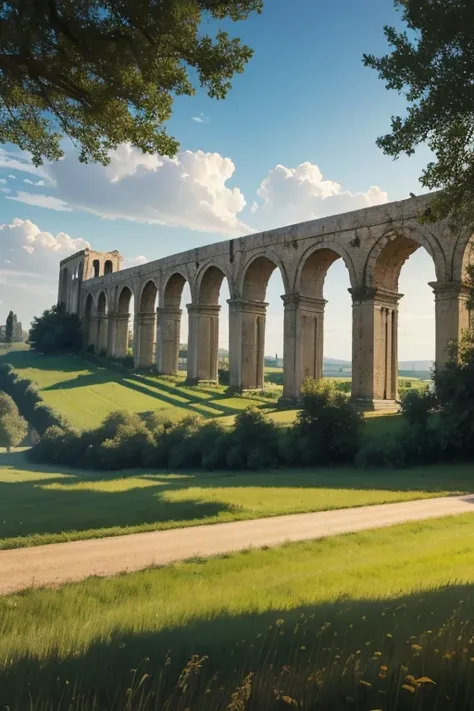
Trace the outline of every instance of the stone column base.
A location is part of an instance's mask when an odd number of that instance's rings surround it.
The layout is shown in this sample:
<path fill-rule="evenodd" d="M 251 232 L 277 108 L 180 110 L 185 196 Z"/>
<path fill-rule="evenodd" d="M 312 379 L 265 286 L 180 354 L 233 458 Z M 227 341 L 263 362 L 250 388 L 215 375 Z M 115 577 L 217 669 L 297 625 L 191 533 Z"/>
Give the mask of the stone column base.
<path fill-rule="evenodd" d="M 354 406 L 363 411 L 369 411 L 385 412 L 389 413 L 394 412 L 398 412 L 399 408 L 399 402 L 395 400 L 372 399 L 368 398 L 355 398 L 350 401 L 354 404 Z"/>

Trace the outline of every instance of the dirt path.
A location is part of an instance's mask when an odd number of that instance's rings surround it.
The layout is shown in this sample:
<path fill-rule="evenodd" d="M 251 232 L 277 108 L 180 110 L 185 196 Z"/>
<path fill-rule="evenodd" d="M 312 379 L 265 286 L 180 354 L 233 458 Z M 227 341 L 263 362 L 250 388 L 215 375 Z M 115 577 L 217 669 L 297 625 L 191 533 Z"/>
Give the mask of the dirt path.
<path fill-rule="evenodd" d="M 197 556 L 204 557 L 247 549 L 252 547 L 275 546 L 288 541 L 299 541 L 381 527 L 403 522 L 474 512 L 474 495 L 455 497 L 448 497 L 314 513 L 282 516 L 271 518 L 136 534 L 100 539 L 95 539 L 5 551 L 0 551 L 0 594 L 6 594 L 33 586 L 56 585 L 70 581 L 77 581 L 92 575 L 106 576 L 184 560 Z"/>

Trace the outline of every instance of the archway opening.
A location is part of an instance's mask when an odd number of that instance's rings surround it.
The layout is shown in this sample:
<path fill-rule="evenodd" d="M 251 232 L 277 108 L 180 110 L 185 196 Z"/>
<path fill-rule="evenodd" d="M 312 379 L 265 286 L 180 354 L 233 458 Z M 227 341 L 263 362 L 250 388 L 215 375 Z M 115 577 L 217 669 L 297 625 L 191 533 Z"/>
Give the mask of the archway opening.
<path fill-rule="evenodd" d="M 153 368 L 156 362 L 157 311 L 157 302 L 158 290 L 154 281 L 149 280 L 143 288 L 140 296 L 139 307 L 139 312 L 135 314 L 134 327 L 134 358 L 136 367 L 143 369 L 148 369 Z"/>
<path fill-rule="evenodd" d="M 174 374 L 180 371 L 185 371 L 187 366 L 188 346 L 188 324 L 187 309 L 182 306 L 191 302 L 191 295 L 187 281 L 183 275 L 177 272 L 168 277 L 164 290 L 162 302 L 158 308 L 157 356 L 157 366 L 160 373 L 168 375 Z M 183 296 L 186 300 L 184 304 Z"/>
<path fill-rule="evenodd" d="M 97 346 L 96 350 L 99 355 L 105 356 L 107 351 L 108 327 L 108 304 L 106 294 L 102 291 L 99 295 L 97 302 L 97 341 L 96 339 Z"/>
<path fill-rule="evenodd" d="M 112 273 L 113 269 L 113 264 L 111 260 L 106 260 L 104 264 L 104 275 Z"/>
<path fill-rule="evenodd" d="M 317 379 L 324 377 L 334 380 L 337 388 L 350 393 L 351 387 L 352 353 L 352 304 L 349 290 L 351 286 L 349 273 L 344 261 L 337 252 L 328 248 L 322 248 L 311 253 L 305 260 L 301 271 L 299 291 L 301 299 L 300 327 L 301 339 L 301 378 L 311 377 Z"/>
<path fill-rule="evenodd" d="M 96 278 L 100 276 L 100 262 L 98 259 L 94 259 L 96 260 L 93 260 L 93 277 Z"/>
<path fill-rule="evenodd" d="M 265 382 L 282 387 L 283 382 L 283 345 L 284 307 L 282 297 L 285 293 L 284 283 L 280 269 L 274 261 L 267 257 L 258 257 L 250 263 L 245 272 L 242 290 L 242 325 L 241 344 L 242 348 L 240 380 L 243 389 L 263 389 Z"/>
<path fill-rule="evenodd" d="M 417 241 L 405 235 L 400 234 L 393 237 L 383 248 L 377 258 L 375 265 L 373 283 L 377 290 L 376 297 L 380 303 L 374 317 L 375 340 L 374 345 L 374 399 L 397 400 L 401 392 L 412 387 L 419 387 L 430 380 L 432 367 L 435 357 L 435 304 L 433 291 L 429 283 L 437 280 L 432 255 Z"/>
<path fill-rule="evenodd" d="M 128 286 L 124 286 L 120 292 L 117 304 L 116 327 L 114 350 L 115 357 L 121 359 L 134 357 L 134 296 L 132 291 Z"/>
<path fill-rule="evenodd" d="M 195 332 L 196 352 L 194 356 L 195 360 L 188 369 L 188 378 L 195 380 L 205 380 L 218 381 L 224 385 L 230 385 L 229 356 L 229 342 L 228 301 L 230 297 L 228 281 L 222 270 L 212 264 L 205 271 L 200 280 L 197 298 L 197 306 L 193 315 Z"/>

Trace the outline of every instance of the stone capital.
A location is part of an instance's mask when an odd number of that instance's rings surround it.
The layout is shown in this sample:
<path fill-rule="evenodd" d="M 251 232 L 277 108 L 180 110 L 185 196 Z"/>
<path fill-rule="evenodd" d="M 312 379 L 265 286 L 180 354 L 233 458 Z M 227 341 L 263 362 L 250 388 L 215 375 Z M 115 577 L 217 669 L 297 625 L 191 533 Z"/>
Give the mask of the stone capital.
<path fill-rule="evenodd" d="M 468 298 L 470 294 L 470 288 L 466 283 L 458 281 L 444 282 L 435 281 L 428 284 L 432 289 L 435 295 L 435 300 L 448 300 L 458 298 Z"/>
<path fill-rule="evenodd" d="M 190 315 L 195 314 L 200 316 L 213 317 L 217 317 L 221 309 L 220 305 L 208 304 L 187 304 L 187 310 Z"/>
<path fill-rule="evenodd" d="M 292 293 L 290 294 L 281 295 L 285 308 L 294 309 L 300 308 L 299 309 L 315 313 L 323 313 L 327 300 L 320 298 L 315 298 L 302 295 L 298 293 Z"/>
<path fill-rule="evenodd" d="M 130 313 L 123 313 L 117 312 L 113 314 L 113 316 L 114 318 L 119 321 L 128 321 L 130 318 Z"/>
<path fill-rule="evenodd" d="M 230 311 L 235 312 L 239 312 L 252 313 L 258 315 L 265 315 L 268 303 L 259 301 L 251 301 L 240 299 L 230 299 L 226 302 L 230 305 L 229 306 Z"/>
<path fill-rule="evenodd" d="M 154 322 L 156 318 L 156 314 L 153 312 L 140 312 L 136 314 L 136 317 L 139 322 L 143 324 L 148 323 L 154 323 Z"/>
<path fill-rule="evenodd" d="M 156 310 L 159 319 L 163 317 L 177 320 L 181 319 L 182 311 L 180 308 L 176 308 L 172 306 L 168 306 L 166 307 L 158 307 Z"/>
<path fill-rule="evenodd" d="M 348 290 L 352 297 L 353 304 L 366 302 L 372 302 L 376 306 L 388 306 L 392 308 L 397 307 L 399 302 L 403 295 L 395 291 L 382 288 L 362 286 L 362 287 L 351 288 Z"/>

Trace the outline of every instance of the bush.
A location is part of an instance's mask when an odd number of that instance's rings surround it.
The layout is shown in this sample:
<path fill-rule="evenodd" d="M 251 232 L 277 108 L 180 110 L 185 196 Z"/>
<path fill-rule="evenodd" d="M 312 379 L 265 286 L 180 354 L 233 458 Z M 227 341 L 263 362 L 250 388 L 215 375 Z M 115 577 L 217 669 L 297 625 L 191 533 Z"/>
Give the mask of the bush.
<path fill-rule="evenodd" d="M 29 334 L 29 342 L 32 348 L 38 352 L 51 354 L 54 353 L 74 351 L 80 350 L 82 346 L 82 333 L 80 319 L 76 314 L 68 314 L 63 304 L 51 306 L 52 308 L 44 311 L 41 317 L 35 317 L 33 321 Z"/>
<path fill-rule="evenodd" d="M 436 399 L 435 395 L 427 390 L 425 391 L 409 390 L 402 396 L 401 403 L 401 410 L 404 417 L 408 423 L 415 426 L 426 427 L 430 416 L 434 412 L 436 404 Z"/>
<path fill-rule="evenodd" d="M 337 390 L 332 382 L 316 381 L 308 378 L 303 385 L 302 409 L 299 413 L 294 427 L 296 436 L 295 445 L 298 451 L 298 459 L 303 465 L 320 464 L 333 464 L 353 461 L 360 446 L 363 422 L 363 418 L 345 395 Z"/>
<path fill-rule="evenodd" d="M 255 407 L 249 407 L 238 414 L 235 419 L 234 427 L 231 431 L 228 438 L 229 448 L 226 458 L 227 466 L 232 469 L 253 468 L 260 469 L 275 466 L 279 463 L 279 447 L 278 443 L 279 433 L 277 426 L 263 411 Z"/>
<path fill-rule="evenodd" d="M 434 378 L 436 401 L 439 414 L 439 430 L 441 435 L 442 447 L 445 453 L 455 457 L 472 457 L 474 453 L 474 330 L 465 334 L 458 345 L 452 347 L 449 361 L 443 369 L 436 372 Z"/>
<path fill-rule="evenodd" d="M 54 425 L 67 429 L 68 425 L 62 416 L 44 403 L 36 387 L 31 381 L 22 378 L 16 373 L 10 364 L 0 364 L 0 389 L 4 391 L 13 398 L 17 405 L 21 415 L 32 425 L 33 425 L 40 435 L 43 435 L 48 428 Z"/>
<path fill-rule="evenodd" d="M 97 456 L 97 462 L 100 468 L 112 470 L 136 468 L 143 466 L 145 457 L 144 455 L 152 443 L 152 435 L 144 423 L 140 421 L 139 423 L 127 423 L 118 425 L 114 436 L 103 440 L 98 447 Z"/>
<path fill-rule="evenodd" d="M 336 389 L 340 392 L 347 393 L 351 393 L 352 386 L 352 382 L 350 381 L 335 381 L 335 385 Z"/>
<path fill-rule="evenodd" d="M 11 448 L 19 445 L 25 438 L 28 431 L 28 424 L 20 414 L 17 406 L 12 398 L 4 392 L 0 392 L 0 447 L 5 447 L 8 453 Z"/>
<path fill-rule="evenodd" d="M 430 428 L 423 425 L 411 425 L 407 423 L 394 436 L 382 439 L 370 440 L 363 445 L 356 456 L 355 463 L 357 467 L 366 468 L 392 467 L 399 468 L 439 462 L 443 455 L 439 433 L 436 428 Z"/>
<path fill-rule="evenodd" d="M 224 385 L 229 385 L 230 381 L 229 358 L 220 358 L 218 366 L 218 378 L 219 384 Z"/>

